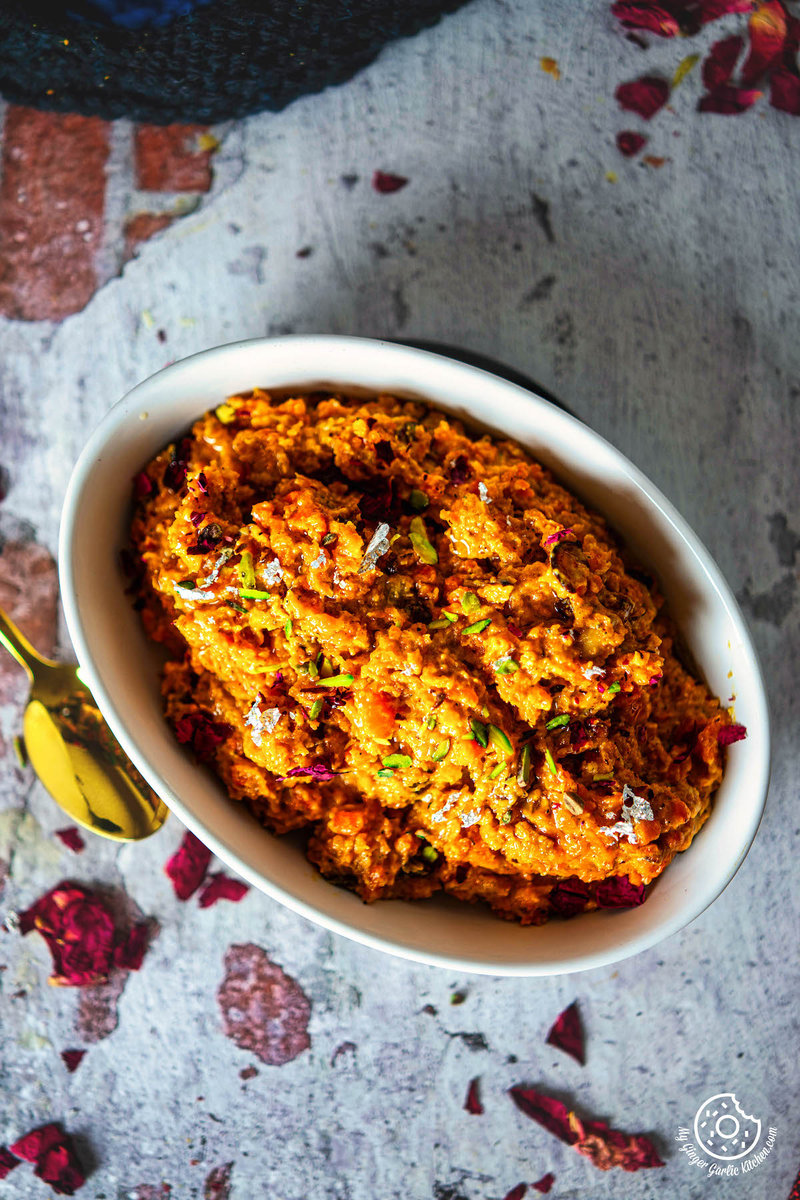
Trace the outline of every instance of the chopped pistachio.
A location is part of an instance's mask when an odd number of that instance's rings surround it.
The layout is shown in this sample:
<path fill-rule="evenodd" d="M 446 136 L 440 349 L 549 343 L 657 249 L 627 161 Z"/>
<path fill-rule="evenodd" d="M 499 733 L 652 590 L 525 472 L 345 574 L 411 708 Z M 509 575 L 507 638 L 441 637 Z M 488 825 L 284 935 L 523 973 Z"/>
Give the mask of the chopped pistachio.
<path fill-rule="evenodd" d="M 330 678 L 334 673 L 334 668 L 330 659 L 326 656 L 322 656 L 321 661 L 318 658 L 320 676 L 323 678 Z"/>
<path fill-rule="evenodd" d="M 251 552 L 246 550 L 241 553 L 240 560 L 238 567 L 239 576 L 243 587 L 250 589 L 255 587 L 257 581 L 254 569 L 253 560 Z"/>
<path fill-rule="evenodd" d="M 430 845 L 425 845 L 421 850 L 422 855 L 427 861 L 434 862 L 438 860 L 438 852 Z"/>
<path fill-rule="evenodd" d="M 614 775 L 613 771 L 608 773 L 600 774 L 595 774 L 592 778 L 593 782 L 609 781 L 614 779 Z"/>
<path fill-rule="evenodd" d="M 568 725 L 571 717 L 567 714 L 560 714 L 547 722 L 545 727 L 547 730 L 551 730 Z"/>
<path fill-rule="evenodd" d="M 457 622 L 457 615 L 443 610 L 442 615 L 448 622 L 453 623 Z"/>
<path fill-rule="evenodd" d="M 584 812 L 584 808 L 578 796 L 573 793 L 565 792 L 563 799 L 564 805 L 571 814 L 576 816 L 580 815 Z"/>
<path fill-rule="evenodd" d="M 183 588 L 187 590 L 195 590 L 197 587 L 197 581 L 191 578 L 187 578 L 179 581 L 178 585 Z"/>
<path fill-rule="evenodd" d="M 557 776 L 558 772 L 556 765 L 551 752 L 547 747 L 544 752 L 545 759 L 548 769 L 552 775 Z"/>
<path fill-rule="evenodd" d="M 449 752 L 451 743 L 449 739 L 443 739 L 436 747 L 431 756 L 432 761 L 438 762 L 444 759 Z"/>
<path fill-rule="evenodd" d="M 244 614 L 248 611 L 246 607 L 231 599 L 226 599 L 225 604 L 240 613 Z"/>
<path fill-rule="evenodd" d="M 409 536 L 412 544 L 420 560 L 429 565 L 434 565 L 438 563 L 438 553 L 429 540 L 424 522 L 420 516 L 412 518 L 410 525 Z"/>
<path fill-rule="evenodd" d="M 306 670 L 308 671 L 309 677 L 313 680 L 317 680 L 319 677 L 319 670 L 316 661 L 309 661 L 306 665 Z"/>
<path fill-rule="evenodd" d="M 320 678 L 318 683 L 322 686 L 331 687 L 350 686 L 354 680 L 354 675 L 343 673 L 324 678 Z"/>
<path fill-rule="evenodd" d="M 261 600 L 269 600 L 271 597 L 271 593 L 265 591 L 252 588 L 239 588 L 238 591 L 239 595 L 243 598 Z"/>
<path fill-rule="evenodd" d="M 482 748 L 486 748 L 488 744 L 488 738 L 487 727 L 482 722 L 474 718 L 470 720 L 470 726 L 473 735 Z"/>
<path fill-rule="evenodd" d="M 427 508 L 429 504 L 429 499 L 425 493 L 418 489 L 412 489 L 409 498 L 411 506 L 416 512 L 421 512 Z"/>
<path fill-rule="evenodd" d="M 415 835 L 418 839 L 425 840 L 427 839 L 427 835 L 424 831 L 420 830 L 416 830 Z"/>
<path fill-rule="evenodd" d="M 490 772 L 489 777 L 490 780 L 493 780 L 499 777 L 505 769 L 505 765 L 502 763 L 500 763 Z"/>
<path fill-rule="evenodd" d="M 318 719 L 322 710 L 324 701 L 321 697 L 317 697 L 314 701 L 309 712 L 310 719 L 314 720 Z"/>
<path fill-rule="evenodd" d="M 477 596 L 472 592 L 466 592 L 461 599 L 461 608 L 465 615 L 475 611 L 480 607 L 480 602 Z"/>
<path fill-rule="evenodd" d="M 607 689 L 608 695 L 619 693 L 621 690 L 621 684 L 618 682 L 613 682 Z"/>
<path fill-rule="evenodd" d="M 497 674 L 504 675 L 513 673 L 519 670 L 519 667 L 513 658 L 508 657 L 499 660 L 494 663 L 494 670 Z"/>
<path fill-rule="evenodd" d="M 522 748 L 520 755 L 517 774 L 517 781 L 522 788 L 527 790 L 530 786 L 532 779 L 532 771 L 530 747 L 526 744 Z"/>
<path fill-rule="evenodd" d="M 291 619 L 287 619 L 284 625 L 284 632 L 287 637 L 291 636 L 293 627 L 293 623 Z"/>
<path fill-rule="evenodd" d="M 425 722 L 426 726 L 429 730 L 433 730 L 436 726 L 437 722 L 437 717 L 433 714 L 429 714 Z"/>
<path fill-rule="evenodd" d="M 412 763 L 412 757 L 397 753 L 388 756 L 382 759 L 382 765 L 387 768 L 404 769 L 411 767 Z"/>
<path fill-rule="evenodd" d="M 381 779 L 391 779 L 394 775 L 394 770 L 390 768 L 382 768 L 377 771 L 377 777 Z"/>
<path fill-rule="evenodd" d="M 430 630 L 436 630 L 449 627 L 450 621 L 440 618 L 429 623 L 427 627 Z"/>
<path fill-rule="evenodd" d="M 502 824 L 507 825 L 512 822 L 513 818 L 511 810 L 506 811 L 500 819 Z"/>
<path fill-rule="evenodd" d="M 498 727 L 492 724 L 488 724 L 488 734 L 489 740 L 496 749 L 505 754 L 511 754 L 513 750 L 512 744 L 506 734 Z"/>
<path fill-rule="evenodd" d="M 224 424 L 229 424 L 235 419 L 237 410 L 234 406 L 228 403 L 222 403 L 215 410 L 215 414 L 218 420 Z"/>
<path fill-rule="evenodd" d="M 325 546 L 332 544 L 337 540 L 337 534 L 332 532 L 328 532 L 322 539 L 322 545 Z"/>
<path fill-rule="evenodd" d="M 463 633 L 466 635 L 471 635 L 483 632 L 492 622 L 492 618 L 486 618 L 475 622 L 464 628 Z"/>

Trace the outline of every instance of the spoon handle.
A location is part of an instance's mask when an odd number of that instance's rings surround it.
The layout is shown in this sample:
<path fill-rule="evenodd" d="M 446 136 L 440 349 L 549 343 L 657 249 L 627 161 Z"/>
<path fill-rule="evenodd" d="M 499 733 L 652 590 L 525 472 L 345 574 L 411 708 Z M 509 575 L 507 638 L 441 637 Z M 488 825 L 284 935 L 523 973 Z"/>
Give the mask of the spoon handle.
<path fill-rule="evenodd" d="M 34 678 L 37 668 L 46 665 L 45 660 L 40 657 L 21 632 L 0 608 L 0 642 L 5 648 L 26 671 L 30 679 Z"/>

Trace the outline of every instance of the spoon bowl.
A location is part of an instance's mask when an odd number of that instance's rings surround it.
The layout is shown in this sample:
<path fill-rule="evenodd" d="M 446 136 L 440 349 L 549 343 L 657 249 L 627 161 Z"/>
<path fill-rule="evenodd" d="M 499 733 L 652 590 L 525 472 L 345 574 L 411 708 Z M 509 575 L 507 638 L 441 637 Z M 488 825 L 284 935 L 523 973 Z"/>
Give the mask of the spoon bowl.
<path fill-rule="evenodd" d="M 9 618 L 0 609 L 0 642 L 26 671 L 32 684 L 23 722 L 25 748 L 32 767 L 51 796 L 74 821 L 94 833 L 118 841 L 142 840 L 157 831 L 165 821 L 169 810 L 136 769 L 110 731 L 77 667 L 55 663 L 40 656 Z"/>

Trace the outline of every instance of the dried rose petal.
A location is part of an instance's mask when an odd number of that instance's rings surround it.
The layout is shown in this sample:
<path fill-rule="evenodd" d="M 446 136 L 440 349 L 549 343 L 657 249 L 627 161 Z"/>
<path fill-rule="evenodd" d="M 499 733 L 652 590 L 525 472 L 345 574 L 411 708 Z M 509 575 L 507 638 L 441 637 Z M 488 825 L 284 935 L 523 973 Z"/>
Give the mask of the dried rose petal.
<path fill-rule="evenodd" d="M 204 1200 L 229 1200 L 231 1181 L 231 1173 L 234 1165 L 232 1161 L 215 1167 L 207 1176 L 204 1187 Z"/>
<path fill-rule="evenodd" d="M 197 477 L 197 481 L 198 489 L 202 494 L 207 495 L 208 493 L 208 488 L 207 479 L 204 471 L 200 471 Z"/>
<path fill-rule="evenodd" d="M 390 194 L 398 191 L 405 187 L 409 181 L 407 178 L 396 174 L 376 170 L 373 175 L 372 180 L 372 186 L 375 191 L 381 194 Z"/>
<path fill-rule="evenodd" d="M 55 831 L 57 837 L 70 849 L 75 853 L 79 853 L 83 851 L 85 847 L 85 842 L 77 827 L 74 826 Z"/>
<path fill-rule="evenodd" d="M 744 44 L 744 39 L 737 34 L 714 43 L 711 47 L 709 53 L 703 62 L 701 70 L 703 83 L 707 90 L 712 91 L 729 81 Z"/>
<path fill-rule="evenodd" d="M 185 484 L 188 466 L 192 445 L 191 439 L 185 438 L 176 444 L 172 457 L 164 472 L 163 479 L 164 485 L 174 492 L 180 491 Z"/>
<path fill-rule="evenodd" d="M 223 722 L 215 721 L 211 715 L 201 710 L 185 714 L 175 722 L 174 727 L 177 739 L 181 744 L 188 744 L 200 762 L 209 762 L 213 760 L 217 747 L 223 743 L 231 731 L 231 727 Z"/>
<path fill-rule="evenodd" d="M 555 1181 L 555 1176 L 552 1172 L 548 1172 L 538 1181 L 532 1184 L 533 1188 L 543 1194 L 548 1194 L 552 1188 L 553 1184 Z"/>
<path fill-rule="evenodd" d="M 52 955 L 54 972 L 50 977 L 50 983 L 61 986 L 86 986 L 105 981 L 109 969 L 115 932 L 113 919 L 102 901 L 88 890 L 63 881 L 20 915 L 20 930 L 24 936 L 35 928 L 44 938 Z"/>
<path fill-rule="evenodd" d="M 664 1166 L 655 1148 L 646 1136 L 625 1134 L 599 1121 L 583 1121 L 561 1102 L 531 1088 L 514 1087 L 509 1090 L 512 1098 L 522 1112 L 589 1159 L 602 1171 L 617 1167 L 627 1171 Z"/>
<path fill-rule="evenodd" d="M 134 499 L 141 500 L 151 495 L 154 490 L 153 482 L 145 472 L 141 471 L 134 476 L 132 482 Z"/>
<path fill-rule="evenodd" d="M 584 1037 L 577 1002 L 573 1002 L 556 1018 L 546 1038 L 546 1043 L 555 1046 L 571 1056 L 582 1065 L 585 1065 Z"/>
<path fill-rule="evenodd" d="M 208 908 L 221 899 L 225 899 L 235 902 L 240 901 L 249 890 L 249 886 L 242 881 L 231 877 L 219 872 L 210 876 L 199 897 L 199 907 Z"/>
<path fill-rule="evenodd" d="M 176 896 L 183 901 L 188 900 L 200 887 L 205 877 L 211 857 L 211 851 L 191 832 L 187 830 L 178 849 L 165 865 L 165 871 L 171 880 Z"/>
<path fill-rule="evenodd" d="M 732 724 L 720 727 L 717 734 L 717 739 L 719 744 L 725 746 L 732 744 L 745 739 L 747 735 L 747 731 L 745 726 L 740 724 Z"/>
<path fill-rule="evenodd" d="M 757 82 L 764 73 L 779 62 L 782 56 L 787 33 L 787 15 L 781 0 L 765 0 L 751 16 L 749 22 L 750 45 L 748 55 L 741 72 L 741 83 L 747 87 Z"/>
<path fill-rule="evenodd" d="M 591 894 L 589 886 L 575 877 L 558 882 L 549 894 L 551 912 L 557 916 L 568 917 L 584 911 Z"/>
<path fill-rule="evenodd" d="M 464 1110 L 473 1115 L 482 1115 L 484 1112 L 484 1107 L 480 1100 L 479 1093 L 479 1083 L 478 1078 L 473 1078 L 470 1083 L 464 1105 Z"/>
<path fill-rule="evenodd" d="M 608 909 L 636 907 L 643 903 L 646 898 L 645 884 L 633 885 L 628 876 L 615 876 L 598 883 L 595 892 L 595 898 L 599 908 Z"/>
<path fill-rule="evenodd" d="M 620 131 L 616 137 L 616 144 L 621 154 L 627 157 L 633 157 L 644 147 L 648 139 L 643 135 L 634 131 Z"/>
<path fill-rule="evenodd" d="M 77 1158 L 70 1137 L 56 1124 L 52 1123 L 33 1130 L 10 1147 L 12 1154 L 34 1164 L 34 1173 L 50 1185 L 56 1194 L 71 1195 L 83 1185 L 85 1177 Z"/>
<path fill-rule="evenodd" d="M 204 555 L 210 553 L 223 538 L 223 531 L 219 524 L 212 522 L 199 529 L 195 544 L 186 547 L 186 553 L 190 555 Z"/>
<path fill-rule="evenodd" d="M 142 964 L 144 955 L 148 946 L 151 931 L 149 922 L 141 922 L 131 928 L 126 939 L 115 947 L 113 954 L 113 962 L 115 966 L 130 970 L 139 970 Z"/>
<path fill-rule="evenodd" d="M 281 1066 L 291 1061 L 311 1046 L 307 1029 L 312 1005 L 301 987 L 276 964 L 271 962 L 263 948 L 251 943 L 230 946 L 224 957 L 225 976 L 218 992 L 218 999 L 222 1012 L 224 1033 L 240 1048 L 255 1053 L 266 1065 Z"/>
<path fill-rule="evenodd" d="M 623 110 L 632 111 L 649 120 L 665 105 L 669 97 L 670 91 L 668 82 L 662 78 L 653 76 L 645 76 L 635 80 L 618 86 L 614 95 Z"/>
<path fill-rule="evenodd" d="M 511 1191 L 505 1196 L 504 1200 L 522 1200 L 527 1191 L 527 1186 L 525 1183 L 521 1183 L 512 1188 Z"/>
<path fill-rule="evenodd" d="M 545 540 L 544 545 L 556 544 L 573 534 L 573 530 L 570 528 L 562 528 L 555 533 L 549 536 Z"/>
<path fill-rule="evenodd" d="M 6 1147 L 0 1145 L 0 1180 L 5 1179 L 8 1175 L 12 1171 L 20 1165 L 21 1160 L 10 1153 Z"/>
<path fill-rule="evenodd" d="M 359 510 L 364 519 L 371 522 L 387 521 L 390 525 L 395 525 L 401 513 L 401 506 L 396 477 L 383 475 L 361 483 L 362 494 L 358 501 Z"/>
<path fill-rule="evenodd" d="M 619 1 L 611 5 L 612 15 L 618 19 L 628 29 L 645 30 L 666 38 L 676 36 L 680 31 L 680 27 L 675 17 L 665 9 L 647 2 L 631 3 Z"/>
<path fill-rule="evenodd" d="M 723 85 L 713 91 L 701 97 L 697 104 L 698 111 L 714 113 L 722 115 L 737 115 L 749 109 L 762 94 L 759 90 L 739 88 L 727 85 Z"/>
<path fill-rule="evenodd" d="M 68 1049 L 60 1052 L 60 1055 L 65 1064 L 67 1070 L 70 1074 L 75 1072 L 87 1052 L 85 1049 Z"/>
<path fill-rule="evenodd" d="M 570 1114 L 563 1103 L 531 1088 L 513 1087 L 508 1090 L 517 1107 L 527 1116 L 535 1121 L 568 1145 L 574 1145 L 580 1135 L 571 1127 L 569 1119 Z"/>
<path fill-rule="evenodd" d="M 796 116 L 800 116 L 800 77 L 784 67 L 778 67 L 771 72 L 770 81 L 770 103 L 772 107 Z"/>
<path fill-rule="evenodd" d="M 307 776 L 321 782 L 326 782 L 331 780 L 340 774 L 324 762 L 316 762 L 308 766 L 292 768 L 285 776 L 276 778 L 281 779 L 293 777 Z"/>

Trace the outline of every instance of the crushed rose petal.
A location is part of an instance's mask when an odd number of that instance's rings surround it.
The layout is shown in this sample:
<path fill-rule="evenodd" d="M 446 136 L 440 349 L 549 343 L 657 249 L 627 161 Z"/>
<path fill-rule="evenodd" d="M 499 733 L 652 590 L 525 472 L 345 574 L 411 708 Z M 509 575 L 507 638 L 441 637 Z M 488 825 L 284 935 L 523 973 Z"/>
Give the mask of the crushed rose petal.
<path fill-rule="evenodd" d="M 611 5 L 611 12 L 626 28 L 647 31 L 666 38 L 673 37 L 680 33 L 680 27 L 674 15 L 665 9 L 652 3 L 644 2 L 635 3 L 619 1 Z"/>
<path fill-rule="evenodd" d="M 768 0 L 760 4 L 749 20 L 750 43 L 748 55 L 741 72 L 741 83 L 747 88 L 758 81 L 764 73 L 781 60 L 787 33 L 787 13 L 781 0 Z"/>
<path fill-rule="evenodd" d="M 720 727 L 718 731 L 717 736 L 718 744 L 725 746 L 744 740 L 747 736 L 747 730 L 745 726 L 740 724 L 733 724 Z"/>
<path fill-rule="evenodd" d="M 133 492 L 135 500 L 141 500 L 151 495 L 154 489 L 154 485 L 146 472 L 142 471 L 133 476 Z"/>
<path fill-rule="evenodd" d="M 553 1184 L 555 1181 L 555 1176 L 552 1172 L 548 1172 L 541 1179 L 531 1185 L 534 1189 L 542 1194 L 548 1194 L 552 1188 Z"/>
<path fill-rule="evenodd" d="M 15 1169 L 19 1166 L 22 1160 L 13 1155 L 6 1147 L 0 1145 L 0 1180 L 4 1179 Z"/>
<path fill-rule="evenodd" d="M 701 70 L 703 84 L 708 91 L 713 91 L 718 87 L 729 82 L 744 43 L 742 37 L 735 35 L 716 42 L 711 46 L 709 53 L 703 62 Z"/>
<path fill-rule="evenodd" d="M 147 922 L 139 922 L 131 928 L 126 939 L 115 947 L 113 954 L 113 962 L 115 966 L 129 970 L 139 970 L 150 941 L 151 925 Z"/>
<path fill-rule="evenodd" d="M 85 843 L 83 838 L 77 827 L 73 826 L 55 831 L 58 838 L 71 850 L 76 853 L 82 852 L 85 848 Z"/>
<path fill-rule="evenodd" d="M 652 76 L 645 76 L 633 81 L 621 84 L 616 89 L 615 96 L 621 108 L 627 111 L 632 111 L 649 121 L 666 103 L 669 97 L 670 90 L 668 82 L 663 78 Z"/>
<path fill-rule="evenodd" d="M 585 1065 L 584 1036 L 577 1002 L 573 1002 L 559 1014 L 549 1031 L 546 1039 L 546 1043 L 554 1046 L 573 1057 L 580 1065 Z"/>
<path fill-rule="evenodd" d="M 701 97 L 697 105 L 698 111 L 713 113 L 721 115 L 738 115 L 748 110 L 763 93 L 757 90 L 739 88 L 727 85 L 722 85 L 713 91 Z"/>
<path fill-rule="evenodd" d="M 567 527 L 559 530 L 546 538 L 544 544 L 547 545 L 558 543 L 574 533 L 571 528 Z"/>
<path fill-rule="evenodd" d="M 800 117 L 800 77 L 784 67 L 779 67 L 772 71 L 770 78 L 770 105 L 776 109 Z"/>
<path fill-rule="evenodd" d="M 187 830 L 178 849 L 167 862 L 164 869 L 171 881 L 176 895 L 181 901 L 186 901 L 199 889 L 205 877 L 211 857 L 211 851 L 191 832 Z"/>
<path fill-rule="evenodd" d="M 240 880 L 231 877 L 219 872 L 209 876 L 199 897 L 199 908 L 208 908 L 221 899 L 226 899 L 235 902 L 239 901 L 249 892 L 249 885 Z"/>
<path fill-rule="evenodd" d="M 67 1070 L 70 1074 L 75 1072 L 83 1059 L 87 1051 L 84 1049 L 68 1049 L 60 1052 L 60 1056 L 65 1064 Z"/>
<path fill-rule="evenodd" d="M 646 889 L 644 884 L 633 885 L 628 877 L 623 875 L 614 877 L 602 881 L 596 885 L 595 898 L 599 908 L 605 909 L 626 908 L 636 907 L 642 904 L 646 898 Z"/>
<path fill-rule="evenodd" d="M 49 981 L 58 986 L 89 986 L 106 981 L 111 963 L 115 931 L 113 919 L 102 901 L 89 890 L 64 881 L 52 889 L 19 916 L 19 927 L 23 936 L 36 929 L 45 939 L 53 960 L 53 972 Z"/>
<path fill-rule="evenodd" d="M 70 1137 L 57 1124 L 51 1123 L 33 1130 L 10 1147 L 11 1153 L 24 1160 L 34 1164 L 34 1174 L 49 1184 L 56 1194 L 72 1196 L 86 1181 Z"/>
<path fill-rule="evenodd" d="M 405 187 L 409 182 L 408 178 L 393 173 L 377 170 L 373 173 L 372 180 L 372 186 L 374 190 L 380 194 L 390 194 L 398 191 Z"/>
<path fill-rule="evenodd" d="M 324 762 L 317 762 L 306 766 L 293 768 L 284 776 L 275 778 L 281 779 L 305 776 L 312 778 L 320 782 L 326 782 L 331 780 L 340 774 Z"/>
<path fill-rule="evenodd" d="M 181 716 L 175 723 L 174 727 L 177 740 L 182 744 L 188 744 L 200 762 L 207 762 L 213 759 L 218 746 L 222 744 L 231 731 L 231 727 L 223 722 L 215 721 L 211 715 L 201 710 Z"/>
<path fill-rule="evenodd" d="M 464 1105 L 463 1106 L 464 1110 L 473 1115 L 482 1115 L 484 1112 L 484 1107 L 480 1100 L 479 1093 L 479 1083 L 478 1078 L 473 1078 L 470 1083 Z"/>
<path fill-rule="evenodd" d="M 560 1101 L 534 1089 L 516 1086 L 509 1089 L 512 1099 L 523 1113 L 590 1160 L 598 1169 L 607 1170 L 616 1167 L 629 1171 L 665 1166 L 652 1143 L 645 1135 L 628 1135 L 612 1128 L 600 1121 L 584 1121 Z"/>
<path fill-rule="evenodd" d="M 634 157 L 646 144 L 648 139 L 643 135 L 634 131 L 620 131 L 616 137 L 616 144 L 621 154 L 627 157 Z"/>
<path fill-rule="evenodd" d="M 526 1194 L 527 1190 L 527 1185 L 524 1183 L 520 1183 L 510 1190 L 504 1198 L 504 1200 L 523 1200 L 523 1198 Z"/>

